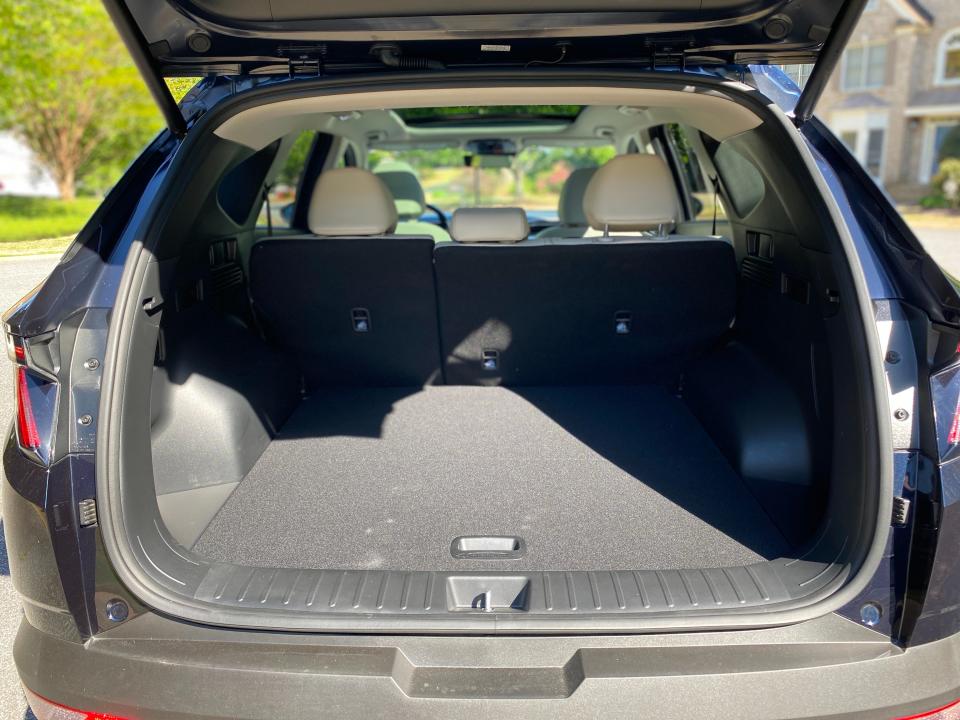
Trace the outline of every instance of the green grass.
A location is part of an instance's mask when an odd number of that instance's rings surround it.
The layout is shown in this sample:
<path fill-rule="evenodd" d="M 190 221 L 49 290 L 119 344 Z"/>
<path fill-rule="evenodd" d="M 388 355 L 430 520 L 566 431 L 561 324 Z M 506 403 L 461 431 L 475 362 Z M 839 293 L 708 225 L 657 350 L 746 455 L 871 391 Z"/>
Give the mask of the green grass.
<path fill-rule="evenodd" d="M 50 252 L 62 252 L 72 237 L 81 229 L 100 202 L 99 198 L 83 197 L 71 202 L 47 198 L 33 198 L 13 196 L 0 196 L 0 256 Z"/>

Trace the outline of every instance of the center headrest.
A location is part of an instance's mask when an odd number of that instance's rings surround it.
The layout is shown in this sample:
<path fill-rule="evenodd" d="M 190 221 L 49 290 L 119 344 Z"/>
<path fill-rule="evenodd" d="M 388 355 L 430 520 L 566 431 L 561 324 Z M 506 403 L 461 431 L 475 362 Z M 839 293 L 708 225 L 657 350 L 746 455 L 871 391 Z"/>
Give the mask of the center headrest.
<path fill-rule="evenodd" d="M 559 200 L 558 213 L 560 223 L 569 226 L 585 226 L 589 224 L 583 208 L 583 202 L 586 189 L 590 181 L 598 169 L 597 167 L 584 167 L 574 169 L 563 184 Z"/>
<path fill-rule="evenodd" d="M 384 182 L 370 171 L 354 167 L 331 169 L 320 174 L 311 196 L 307 220 L 309 230 L 314 234 L 324 236 L 365 236 L 389 234 L 396 228 L 398 217 L 394 199 Z"/>
<path fill-rule="evenodd" d="M 668 233 L 676 226 L 679 215 L 679 202 L 672 175 L 663 159 L 654 154 L 629 154 L 616 157 L 597 170 L 587 187 L 583 201 L 583 209 L 591 228 L 602 231 L 641 231 L 662 229 Z"/>
<path fill-rule="evenodd" d="M 494 243 L 513 244 L 523 241 L 529 234 L 529 227 L 526 214 L 522 208 L 510 207 L 506 208 L 460 208 L 454 212 L 450 226 L 450 233 L 454 240 L 461 243 Z"/>
<path fill-rule="evenodd" d="M 382 163 L 376 168 L 375 173 L 387 186 L 394 198 L 399 216 L 403 220 L 417 219 L 426 211 L 426 200 L 423 188 L 414 170 L 407 163 L 395 162 Z"/>

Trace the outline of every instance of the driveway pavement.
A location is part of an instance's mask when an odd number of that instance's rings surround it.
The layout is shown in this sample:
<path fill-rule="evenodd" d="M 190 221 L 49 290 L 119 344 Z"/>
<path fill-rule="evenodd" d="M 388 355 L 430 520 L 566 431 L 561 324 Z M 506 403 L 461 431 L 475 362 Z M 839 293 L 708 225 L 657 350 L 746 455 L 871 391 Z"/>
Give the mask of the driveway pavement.
<path fill-rule="evenodd" d="M 917 234 L 924 246 L 937 262 L 942 267 L 955 277 L 960 279 L 960 229 L 917 229 Z"/>
<path fill-rule="evenodd" d="M 11 583 L 5 544 L 0 536 L 0 718 L 35 720 L 26 707 L 12 660 L 10 650 L 21 615 L 20 607 Z M 44 278 L 57 262 L 59 256 L 36 256 L 19 258 L 0 258 L 0 311 L 5 310 Z M 918 234 L 927 249 L 939 263 L 956 277 L 960 277 L 960 231 L 919 229 Z M 6 433 L 8 418 L 12 416 L 13 379 L 8 367 L 0 359 L 0 428 Z"/>

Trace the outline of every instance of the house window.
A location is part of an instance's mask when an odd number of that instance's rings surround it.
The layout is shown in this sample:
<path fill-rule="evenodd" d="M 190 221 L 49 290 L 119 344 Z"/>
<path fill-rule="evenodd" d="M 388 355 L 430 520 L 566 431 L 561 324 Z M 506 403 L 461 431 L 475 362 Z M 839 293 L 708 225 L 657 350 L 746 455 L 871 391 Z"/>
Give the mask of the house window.
<path fill-rule="evenodd" d="M 845 53 L 842 77 L 842 88 L 846 91 L 854 91 L 882 87 L 885 83 L 887 59 L 887 44 L 877 44 L 849 48 Z"/>
<path fill-rule="evenodd" d="M 837 136 L 872 178 L 881 183 L 884 175 L 887 123 L 888 119 L 885 113 L 869 113 L 849 113 L 836 116 L 831 124 Z"/>
<path fill-rule="evenodd" d="M 960 84 L 960 28 L 946 35 L 941 43 L 938 57 L 937 82 L 941 84 Z"/>
<path fill-rule="evenodd" d="M 875 178 L 880 178 L 882 168 L 885 132 L 883 129 L 875 128 L 869 130 L 867 136 L 867 144 L 864 165 L 869 174 Z"/>
<path fill-rule="evenodd" d="M 945 158 L 960 157 L 960 121 L 937 123 L 931 127 L 931 136 L 930 141 L 931 145 L 928 156 L 930 160 L 926 176 L 922 175 L 920 179 L 927 181 L 938 173 L 940 164 Z"/>
<path fill-rule="evenodd" d="M 790 79 L 796 84 L 798 88 L 803 89 L 809 79 L 813 68 L 813 64 L 796 64 L 792 65 L 783 65 L 779 66 Z"/>

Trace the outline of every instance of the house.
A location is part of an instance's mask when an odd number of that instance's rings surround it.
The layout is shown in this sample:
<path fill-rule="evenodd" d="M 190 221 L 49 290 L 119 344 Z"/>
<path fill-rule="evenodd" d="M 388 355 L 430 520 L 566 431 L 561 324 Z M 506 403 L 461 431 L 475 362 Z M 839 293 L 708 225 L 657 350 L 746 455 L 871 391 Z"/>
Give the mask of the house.
<path fill-rule="evenodd" d="M 911 203 L 929 192 L 929 183 L 943 157 L 960 156 L 960 0 L 870 0 L 837 68 L 818 105 L 817 113 L 893 197 Z M 794 76 L 804 81 L 802 66 L 791 69 Z"/>
<path fill-rule="evenodd" d="M 49 173 L 38 164 L 29 148 L 10 133 L 0 133 L 0 195 L 55 197 L 59 194 L 57 188 Z"/>

